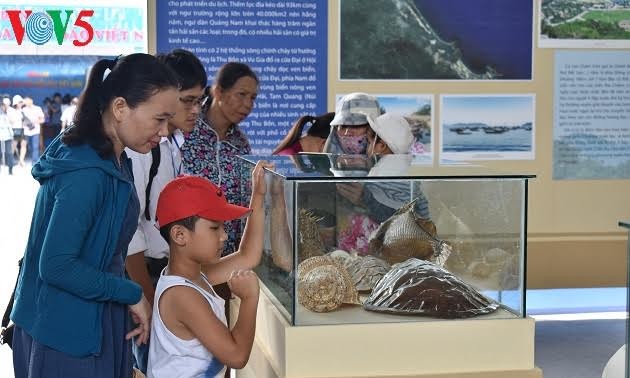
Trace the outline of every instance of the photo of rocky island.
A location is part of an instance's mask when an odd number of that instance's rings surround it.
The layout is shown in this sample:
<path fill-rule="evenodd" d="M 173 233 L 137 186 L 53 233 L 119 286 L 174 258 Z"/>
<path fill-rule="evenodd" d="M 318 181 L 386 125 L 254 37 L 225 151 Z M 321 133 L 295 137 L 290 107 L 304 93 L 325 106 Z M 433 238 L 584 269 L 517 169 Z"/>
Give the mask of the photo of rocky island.
<path fill-rule="evenodd" d="M 531 80 L 532 68 L 533 3 L 528 0 L 478 0 L 473 2 L 465 0 L 382 0 L 378 1 L 342 0 L 340 4 L 340 80 Z"/>
<path fill-rule="evenodd" d="M 540 16 L 540 34 L 539 47 L 630 47 L 630 0 L 542 0 Z"/>

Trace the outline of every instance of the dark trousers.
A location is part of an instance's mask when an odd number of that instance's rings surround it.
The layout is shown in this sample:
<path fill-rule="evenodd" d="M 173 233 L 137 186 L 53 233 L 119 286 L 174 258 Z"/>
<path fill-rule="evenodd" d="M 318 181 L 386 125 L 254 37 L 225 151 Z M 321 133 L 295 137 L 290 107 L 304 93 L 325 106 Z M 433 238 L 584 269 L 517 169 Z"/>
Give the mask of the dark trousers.
<path fill-rule="evenodd" d="M 39 160 L 40 154 L 40 134 L 30 136 L 26 136 L 28 148 L 29 152 L 30 151 L 32 163 L 33 165 Z"/>
<path fill-rule="evenodd" d="M 14 159 L 14 157 L 12 149 L 12 139 L 9 139 L 5 141 L 0 141 L 1 144 L 2 142 L 1 150 L 3 154 L 4 158 L 4 164 L 8 166 L 9 175 L 13 173 Z"/>
<path fill-rule="evenodd" d="M 134 338 L 132 345 L 132 351 L 134 359 L 134 367 L 136 368 L 146 375 L 148 364 L 148 357 L 150 341 L 145 344 L 137 345 Z M 160 275 L 162 271 L 168 263 L 168 258 L 157 259 L 148 257 L 145 257 L 145 261 L 148 271 L 153 283 L 153 287 L 155 288 Z"/>

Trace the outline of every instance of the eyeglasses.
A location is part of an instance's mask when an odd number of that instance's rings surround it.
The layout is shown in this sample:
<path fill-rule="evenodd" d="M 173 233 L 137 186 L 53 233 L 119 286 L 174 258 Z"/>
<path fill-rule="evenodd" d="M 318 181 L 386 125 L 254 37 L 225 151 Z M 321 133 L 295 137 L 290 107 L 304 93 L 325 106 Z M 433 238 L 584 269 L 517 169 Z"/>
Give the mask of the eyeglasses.
<path fill-rule="evenodd" d="M 195 106 L 201 106 L 204 100 L 205 100 L 205 96 L 198 97 L 192 96 L 188 96 L 186 97 L 180 97 L 179 100 L 183 103 L 186 108 L 191 108 Z"/>

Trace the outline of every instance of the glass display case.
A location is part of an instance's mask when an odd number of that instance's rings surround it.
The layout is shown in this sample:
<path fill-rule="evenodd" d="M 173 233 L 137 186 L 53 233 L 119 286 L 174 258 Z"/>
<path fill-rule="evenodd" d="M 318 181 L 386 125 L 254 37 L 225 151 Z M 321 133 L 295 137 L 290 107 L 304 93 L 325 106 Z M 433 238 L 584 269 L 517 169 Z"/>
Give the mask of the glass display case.
<path fill-rule="evenodd" d="M 258 160 L 267 160 L 274 165 L 273 171 L 266 172 L 266 234 L 262 262 L 256 270 L 265 292 L 291 325 L 315 325 L 430 321 L 456 319 L 500 319 L 525 317 L 525 276 L 528 179 L 533 175 L 492 172 L 482 167 L 462 164 L 446 165 L 424 165 L 405 155 L 388 155 L 370 158 L 360 155 L 301 154 L 292 156 L 242 156 L 242 177 L 251 177 L 251 171 Z"/>

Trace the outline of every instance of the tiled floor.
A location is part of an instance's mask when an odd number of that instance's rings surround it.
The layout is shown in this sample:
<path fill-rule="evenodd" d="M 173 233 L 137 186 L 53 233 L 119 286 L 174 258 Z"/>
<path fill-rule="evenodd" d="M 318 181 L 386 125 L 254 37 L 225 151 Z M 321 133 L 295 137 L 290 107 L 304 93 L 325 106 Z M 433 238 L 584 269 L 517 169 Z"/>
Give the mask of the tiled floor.
<path fill-rule="evenodd" d="M 527 293 L 527 313 L 536 319 L 536 333 L 535 356 L 536 365 L 542 369 L 545 378 L 599 378 L 607 361 L 626 341 L 627 330 L 626 288 L 585 288 L 579 289 L 530 290 Z"/>

